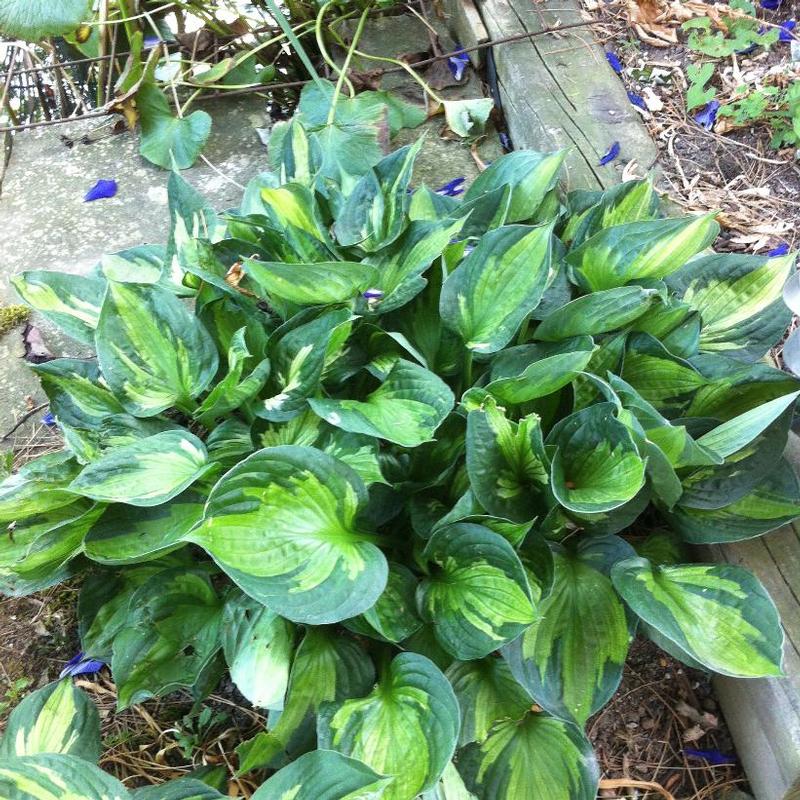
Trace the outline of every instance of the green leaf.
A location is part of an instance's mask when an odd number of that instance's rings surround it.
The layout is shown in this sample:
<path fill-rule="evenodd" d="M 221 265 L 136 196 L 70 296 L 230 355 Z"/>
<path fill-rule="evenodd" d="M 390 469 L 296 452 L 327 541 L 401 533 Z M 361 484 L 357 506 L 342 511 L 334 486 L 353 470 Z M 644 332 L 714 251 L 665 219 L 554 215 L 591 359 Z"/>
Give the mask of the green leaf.
<path fill-rule="evenodd" d="M 686 541 L 697 544 L 704 544 L 735 541 L 754 538 L 777 528 L 800 516 L 800 481 L 789 463 L 783 459 L 776 469 L 772 469 L 751 491 L 729 504 L 725 504 L 718 508 L 695 508 L 678 505 L 665 515 L 671 527 Z"/>
<path fill-rule="evenodd" d="M 476 247 L 448 277 L 443 286 L 440 302 L 440 314 L 446 326 L 460 335 L 468 349 L 482 353 L 492 353 L 503 349 L 510 341 L 525 318 L 538 304 L 546 287 L 549 274 L 552 226 L 548 225 L 533 228 L 520 225 L 511 225 L 492 231 L 483 236 Z"/>
<path fill-rule="evenodd" d="M 73 755 L 61 754 L 40 754 L 31 756 L 3 758 L 0 762 L 0 796 L 7 800 L 81 800 L 131 800 L 130 794 L 117 779 L 102 771 L 99 767 Z"/>
<path fill-rule="evenodd" d="M 198 110 L 183 118 L 173 115 L 165 94 L 154 83 L 144 83 L 137 92 L 136 99 L 141 125 L 140 153 L 147 160 L 165 169 L 186 169 L 194 164 L 205 145 L 211 131 L 212 119 L 208 113 Z"/>
<path fill-rule="evenodd" d="M 644 559 L 634 558 L 619 563 L 612 569 L 612 579 L 621 596 L 636 614 L 696 660 L 715 672 L 735 677 L 780 676 L 784 636 L 775 606 L 760 582 L 747 570 L 733 565 L 684 565 L 655 567 Z"/>
<path fill-rule="evenodd" d="M 532 701 L 526 690 L 515 680 L 506 662 L 500 658 L 488 657 L 477 661 L 454 662 L 445 673 L 457 697 L 461 713 L 461 728 L 459 738 L 459 746 L 483 741 L 494 723 L 500 720 L 520 720 L 531 706 Z"/>
<path fill-rule="evenodd" d="M 415 160 L 425 140 L 419 138 L 414 145 L 408 145 L 388 155 L 360 177 L 337 214 L 334 231 L 339 244 L 348 247 L 357 245 L 367 252 L 372 252 L 395 241 L 402 231 L 407 221 L 407 213 L 410 202 L 408 189 Z"/>
<path fill-rule="evenodd" d="M 291 748 L 291 743 L 302 736 L 321 704 L 364 695 L 370 690 L 374 682 L 375 672 L 370 658 L 357 643 L 330 628 L 310 626 L 296 652 L 291 670 L 285 706 L 277 722 L 268 733 L 262 733 L 237 748 L 240 765 L 239 774 L 270 764 L 276 756 Z M 310 733 L 313 741 L 313 725 Z"/>
<path fill-rule="evenodd" d="M 183 546 L 183 538 L 199 523 L 203 516 L 205 496 L 194 489 L 190 489 L 169 500 L 150 507 L 133 509 L 129 505 L 115 504 L 108 507 L 91 527 L 84 542 L 84 550 L 87 557 L 99 563 L 113 565 L 127 565 L 152 560 Z"/>
<path fill-rule="evenodd" d="M 668 284 L 693 309 L 699 313 L 702 319 L 700 338 L 700 350 L 722 353 L 751 360 L 761 358 L 782 336 L 789 322 L 789 311 L 782 309 L 781 294 L 784 283 L 793 270 L 796 254 L 775 258 L 725 253 L 694 259 L 669 277 Z"/>
<path fill-rule="evenodd" d="M 134 790 L 132 800 L 224 800 L 224 796 L 220 792 L 198 779 L 189 777 L 172 779 L 164 783 L 151 786 L 142 787 Z"/>
<path fill-rule="evenodd" d="M 12 712 L 8 719 L 0 748 L 0 760 L 10 756 L 31 756 L 48 753 L 73 755 L 93 764 L 99 759 L 101 752 L 99 715 L 95 706 L 87 694 L 73 685 L 70 677 L 47 685 L 29 694 Z"/>
<path fill-rule="evenodd" d="M 137 506 L 156 506 L 176 496 L 213 468 L 208 462 L 206 449 L 201 440 L 184 429 L 163 432 L 111 450 L 85 467 L 70 485 L 69 489 L 77 494 L 108 502 L 119 502 Z"/>
<path fill-rule="evenodd" d="M 11 278 L 11 282 L 22 300 L 58 326 L 69 336 L 84 344 L 94 345 L 94 332 L 98 325 L 106 282 L 98 277 L 80 276 L 54 271 L 34 270 L 25 272 Z"/>
<path fill-rule="evenodd" d="M 202 392 L 213 379 L 218 367 L 218 354 L 210 336 L 202 325 L 172 293 L 152 286 L 111 282 L 109 286 L 103 304 L 96 336 L 97 355 L 102 373 L 113 393 L 131 413 L 142 417 L 153 416 L 176 404 L 185 403 Z"/>
<path fill-rule="evenodd" d="M 330 750 L 317 750 L 304 755 L 289 765 L 280 770 L 261 786 L 252 796 L 253 800 L 376 800 L 386 796 L 383 790 L 392 783 L 392 778 L 379 775 L 362 762 Z"/>
<path fill-rule="evenodd" d="M 272 367 L 271 376 L 266 389 L 269 396 L 253 409 L 259 417 L 275 422 L 287 421 L 307 410 L 308 406 L 306 400 L 317 391 L 326 363 L 336 354 L 351 331 L 351 312 L 345 309 L 333 309 L 311 317 L 305 316 L 302 312 L 277 329 L 269 339 L 268 352 Z"/>
<path fill-rule="evenodd" d="M 108 280 L 147 284 L 154 284 L 160 282 L 166 259 L 166 247 L 159 245 L 142 245 L 110 254 L 103 255 L 101 259 L 101 268 L 103 273 Z"/>
<path fill-rule="evenodd" d="M 756 438 L 788 408 L 792 405 L 800 394 L 800 390 L 777 398 L 739 415 L 723 423 L 704 435 L 697 439 L 697 444 L 707 449 L 721 458 L 725 458 L 742 449 Z"/>
<path fill-rule="evenodd" d="M 493 100 L 489 98 L 478 98 L 476 99 L 450 100 L 443 101 L 444 112 L 447 124 L 454 133 L 464 138 L 473 137 L 483 133 L 485 125 L 494 106 Z"/>
<path fill-rule="evenodd" d="M 593 336 L 622 328 L 646 314 L 660 297 L 660 292 L 655 289 L 648 289 L 637 286 L 630 286 L 601 291 L 596 291 L 574 300 L 554 310 L 544 317 L 537 327 L 534 334 L 537 339 L 545 341 L 558 341 L 571 337 L 589 335 Z"/>
<path fill-rule="evenodd" d="M 405 640 L 422 626 L 422 621 L 417 614 L 415 595 L 418 584 L 418 580 L 410 570 L 401 564 L 390 563 L 387 585 L 383 592 L 372 607 L 365 611 L 361 616 L 347 622 L 346 625 L 357 632 L 395 643 Z"/>
<path fill-rule="evenodd" d="M 519 800 L 522 796 L 528 800 L 595 800 L 599 778 L 599 771 L 590 743 L 576 726 L 541 713 L 528 713 L 522 721 L 510 720 L 497 723 L 483 742 L 468 745 L 459 756 L 458 768 L 469 790 L 475 793 L 479 800 Z"/>
<path fill-rule="evenodd" d="M 412 653 L 401 653 L 387 666 L 375 689 L 367 696 L 324 706 L 318 720 L 318 734 L 320 747 L 337 751 L 362 761 L 381 774 L 393 777 L 394 781 L 384 791 L 384 800 L 413 800 L 419 792 L 433 787 L 453 755 L 459 731 L 459 707 L 451 687 L 444 675 L 425 657 Z"/>
<path fill-rule="evenodd" d="M 533 344 L 510 347 L 499 353 L 492 363 L 490 379 L 485 389 L 501 403 L 519 404 L 552 394 L 570 383 L 589 363 L 595 348 L 592 338 L 580 336 L 553 343 Z"/>
<path fill-rule="evenodd" d="M 517 423 L 509 420 L 490 397 L 478 408 L 467 415 L 466 462 L 471 488 L 481 505 L 492 515 L 518 522 L 529 521 L 544 511 L 549 479 L 549 461 L 545 453 L 540 421 L 537 415 L 526 416 Z"/>
<path fill-rule="evenodd" d="M 604 229 L 570 252 L 567 258 L 580 284 L 589 291 L 598 291 L 615 288 L 636 280 L 648 278 L 663 278 L 676 271 L 693 256 L 711 244 L 719 233 L 719 226 L 714 219 L 715 213 L 702 216 L 632 222 Z"/>
<path fill-rule="evenodd" d="M 63 0 L 55 5 L 49 0 L 8 0 L 0 6 L 0 32 L 12 39 L 17 38 L 34 42 L 49 36 L 59 36 L 74 32 L 91 14 L 91 3 L 87 0 Z"/>
<path fill-rule="evenodd" d="M 377 282 L 378 273 L 376 269 L 364 263 L 340 261 L 289 264 L 247 259 L 245 263 L 245 271 L 268 297 L 276 297 L 300 305 L 326 305 L 352 301 Z"/>
<path fill-rule="evenodd" d="M 253 398 L 262 388 L 270 374 L 270 363 L 268 359 L 264 359 L 253 365 L 251 371 L 243 378 L 245 366 L 252 357 L 246 343 L 246 328 L 241 328 L 232 337 L 228 352 L 228 374 L 217 383 L 193 415 L 202 423 L 211 428 L 214 420 L 238 408 Z"/>
<path fill-rule="evenodd" d="M 549 191 L 555 187 L 567 151 L 563 150 L 550 153 L 541 153 L 529 150 L 508 153 L 495 160 L 479 174 L 463 196 L 463 203 L 467 204 L 471 201 L 499 187 L 510 187 L 510 198 L 506 221 L 510 223 L 519 222 L 531 219 Z"/>
<path fill-rule="evenodd" d="M 481 526 L 467 523 L 458 523 L 434 532 L 425 549 L 424 558 L 435 566 L 418 590 L 418 600 L 424 619 L 435 624 L 436 638 L 449 653 L 461 660 L 482 658 L 517 637 L 536 618 L 527 577 L 519 558 L 509 543 L 500 535 Z"/>
<path fill-rule="evenodd" d="M 312 398 L 308 401 L 313 411 L 331 425 L 350 432 L 364 434 L 387 440 L 406 447 L 414 447 L 431 440 L 436 430 L 453 408 L 454 398 L 450 389 L 438 376 L 422 367 L 403 359 L 398 359 L 384 382 L 363 401 L 345 399 L 341 400 Z"/>
<path fill-rule="evenodd" d="M 244 591 L 287 619 L 314 624 L 334 623 L 363 612 L 375 602 L 387 584 L 387 563 L 374 542 L 374 537 L 359 530 L 355 517 L 366 501 L 366 488 L 355 472 L 338 460 L 312 447 L 282 446 L 259 450 L 221 477 L 209 496 L 203 524 L 186 537 L 203 547 Z"/>
<path fill-rule="evenodd" d="M 112 670 L 118 690 L 118 709 L 122 710 L 147 698 L 161 696 L 181 687 L 192 687 L 220 647 L 221 604 L 206 576 L 179 568 L 171 571 L 157 573 L 137 588 L 131 596 L 127 616 L 113 642 Z"/>
<path fill-rule="evenodd" d="M 506 647 L 504 652 L 515 678 L 528 690 L 535 701 L 552 714 L 581 726 L 610 699 L 619 685 L 628 648 L 629 636 L 625 610 L 609 578 L 584 559 L 572 554 L 554 552 L 555 576 L 552 588 L 540 605 L 538 618 L 521 636 Z"/>
<path fill-rule="evenodd" d="M 15 473 L 10 475 L 0 483 L 0 522 L 11 522 L 19 518 L 42 513 L 69 505 L 77 500 L 76 495 L 67 487 L 80 470 L 80 466 L 72 457 L 68 451 L 61 451 L 40 457 L 24 465 Z"/>
<path fill-rule="evenodd" d="M 610 403 L 600 403 L 577 412 L 564 419 L 551 430 L 546 443 L 557 448 L 552 463 L 551 487 L 556 498 L 566 509 L 580 513 L 595 513 L 608 511 L 623 505 L 637 494 L 644 484 L 645 463 L 638 453 L 629 431 L 616 417 L 614 405 Z"/>
<path fill-rule="evenodd" d="M 230 671 L 231 678 L 239 691 L 257 708 L 282 709 L 289 678 L 289 674 L 294 642 L 294 628 L 290 623 L 252 599 L 240 593 L 235 593 L 226 599 L 223 614 L 221 634 L 223 651 Z"/>

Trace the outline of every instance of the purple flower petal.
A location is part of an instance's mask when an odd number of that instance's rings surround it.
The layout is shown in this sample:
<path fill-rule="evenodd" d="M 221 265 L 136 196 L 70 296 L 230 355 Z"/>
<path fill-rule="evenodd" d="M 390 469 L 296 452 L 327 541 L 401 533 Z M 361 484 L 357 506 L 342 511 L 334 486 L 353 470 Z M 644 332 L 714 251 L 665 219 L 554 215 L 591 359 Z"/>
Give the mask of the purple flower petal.
<path fill-rule="evenodd" d="M 365 299 L 370 300 L 379 300 L 384 297 L 384 293 L 382 290 L 375 288 L 370 288 L 363 292 L 362 295 Z"/>
<path fill-rule="evenodd" d="M 41 420 L 43 424 L 49 427 L 52 427 L 56 425 L 56 418 L 52 412 L 47 412 L 42 418 Z"/>
<path fill-rule="evenodd" d="M 513 151 L 513 147 L 509 136 L 505 132 L 499 132 L 499 139 L 502 146 L 507 152 Z"/>
<path fill-rule="evenodd" d="M 769 257 L 778 257 L 787 255 L 789 251 L 789 244 L 784 242 L 768 252 L 767 255 Z"/>
<path fill-rule="evenodd" d="M 118 188 L 116 180 L 109 180 L 101 179 L 84 195 L 84 202 L 90 202 L 102 199 L 111 198 L 116 195 Z"/>
<path fill-rule="evenodd" d="M 759 4 L 763 8 L 769 10 L 777 10 L 781 4 L 783 0 L 760 0 Z"/>
<path fill-rule="evenodd" d="M 102 660 L 90 658 L 85 658 L 83 653 L 79 652 L 66 664 L 59 677 L 74 676 L 84 674 L 92 674 L 101 670 L 106 665 Z"/>
<path fill-rule="evenodd" d="M 721 104 L 716 100 L 711 100 L 704 108 L 704 109 L 694 116 L 694 120 L 703 127 L 708 130 L 712 130 L 717 114 Z"/>
<path fill-rule="evenodd" d="M 606 50 L 605 55 L 607 60 L 610 66 L 611 66 L 615 73 L 620 74 L 622 73 L 623 69 L 622 65 L 615 53 Z"/>
<path fill-rule="evenodd" d="M 150 49 L 160 44 L 163 40 L 158 35 L 152 34 L 144 37 L 143 42 L 144 49 Z"/>
<path fill-rule="evenodd" d="M 779 41 L 784 42 L 791 42 L 795 37 L 792 32 L 794 31 L 797 25 L 796 20 L 791 19 L 781 23 L 781 27 L 779 35 Z"/>
<path fill-rule="evenodd" d="M 600 159 L 598 163 L 601 166 L 607 165 L 619 156 L 621 147 L 619 141 L 614 141 L 609 149 Z"/>
<path fill-rule="evenodd" d="M 627 94 L 629 101 L 635 106 L 645 111 L 649 111 L 648 110 L 646 103 L 643 97 L 631 91 L 628 91 Z"/>
<path fill-rule="evenodd" d="M 465 181 L 465 177 L 459 177 L 450 181 L 436 190 L 435 193 L 446 196 L 453 197 L 457 196 L 463 193 L 464 189 L 463 185 Z"/>
<path fill-rule="evenodd" d="M 453 76 L 457 81 L 461 81 L 464 75 L 465 70 L 469 63 L 469 56 L 462 51 L 459 52 L 448 58 L 448 65 Z"/>
<path fill-rule="evenodd" d="M 688 748 L 684 748 L 683 752 L 687 757 L 694 758 L 705 759 L 709 764 L 718 765 L 731 765 L 736 763 L 736 758 L 730 755 L 726 755 L 716 750 L 699 750 Z"/>

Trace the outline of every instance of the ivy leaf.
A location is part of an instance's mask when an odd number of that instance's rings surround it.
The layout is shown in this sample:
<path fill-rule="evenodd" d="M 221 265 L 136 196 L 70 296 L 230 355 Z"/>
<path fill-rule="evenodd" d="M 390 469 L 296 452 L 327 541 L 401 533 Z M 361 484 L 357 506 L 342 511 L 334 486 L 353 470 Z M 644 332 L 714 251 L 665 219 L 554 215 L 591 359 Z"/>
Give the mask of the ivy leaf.
<path fill-rule="evenodd" d="M 34 42 L 49 36 L 59 36 L 74 32 L 91 14 L 91 3 L 87 0 L 63 0 L 55 4 L 48 0 L 8 0 L 0 6 L 0 32 L 9 37 Z"/>
<path fill-rule="evenodd" d="M 147 160 L 165 169 L 186 169 L 194 164 L 206 143 L 211 131 L 212 118 L 206 111 L 197 110 L 183 118 L 173 115 L 165 95 L 158 87 L 151 83 L 143 83 L 136 95 L 137 107 L 141 123 L 141 134 L 140 153 Z"/>
<path fill-rule="evenodd" d="M 492 98 L 479 98 L 477 99 L 453 100 L 443 101 L 445 117 L 448 125 L 455 134 L 465 138 L 474 137 L 482 133 L 494 105 Z"/>
<path fill-rule="evenodd" d="M 384 791 L 383 800 L 413 800 L 420 792 L 430 788 L 435 784 L 453 755 L 458 737 L 459 715 L 458 703 L 447 679 L 427 658 L 413 653 L 400 653 L 388 665 L 377 686 L 368 696 L 325 705 L 322 709 L 317 723 L 320 748 L 337 750 L 345 755 L 361 760 L 377 772 L 395 779 Z"/>

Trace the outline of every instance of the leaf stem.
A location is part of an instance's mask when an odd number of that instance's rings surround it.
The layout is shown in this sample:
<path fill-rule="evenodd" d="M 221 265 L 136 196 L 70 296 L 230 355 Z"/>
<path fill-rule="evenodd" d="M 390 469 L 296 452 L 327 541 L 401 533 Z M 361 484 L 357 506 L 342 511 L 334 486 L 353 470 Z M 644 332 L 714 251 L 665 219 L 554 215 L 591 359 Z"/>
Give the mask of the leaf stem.
<path fill-rule="evenodd" d="M 284 32 L 292 47 L 295 51 L 312 79 L 320 89 L 324 90 L 324 84 L 305 50 L 300 43 L 289 22 L 283 13 L 277 6 L 274 0 L 264 0 L 272 16 Z"/>
<path fill-rule="evenodd" d="M 316 40 L 318 49 L 324 60 L 337 76 L 345 75 L 344 80 L 347 85 L 351 97 L 355 95 L 355 90 L 353 85 L 346 75 L 333 58 L 329 54 L 322 31 L 322 22 L 327 11 L 337 0 L 328 0 L 321 8 L 316 18 L 314 27 Z"/>
<path fill-rule="evenodd" d="M 353 52 L 363 58 L 394 64 L 407 72 L 436 103 L 443 104 L 445 100 L 434 91 L 424 79 L 413 69 L 406 63 L 401 60 L 385 56 L 377 56 L 356 50 Z"/>
<path fill-rule="evenodd" d="M 370 9 L 368 5 L 362 13 L 355 31 L 336 84 L 332 98 L 327 120 L 327 126 L 333 124 L 335 117 L 336 106 L 340 97 L 342 86 L 345 80 L 348 69 L 357 44 L 363 31 Z M 352 84 L 348 84 L 352 89 Z"/>
<path fill-rule="evenodd" d="M 472 387 L 473 381 L 473 353 L 468 347 L 465 351 L 463 366 L 464 376 L 464 389 L 465 391 Z"/>

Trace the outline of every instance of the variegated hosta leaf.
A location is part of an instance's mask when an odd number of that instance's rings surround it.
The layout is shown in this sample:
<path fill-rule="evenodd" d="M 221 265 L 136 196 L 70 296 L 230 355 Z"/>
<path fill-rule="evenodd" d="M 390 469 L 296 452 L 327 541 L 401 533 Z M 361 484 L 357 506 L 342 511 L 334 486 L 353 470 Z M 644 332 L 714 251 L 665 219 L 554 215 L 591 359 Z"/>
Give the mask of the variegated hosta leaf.
<path fill-rule="evenodd" d="M 316 750 L 302 756 L 276 773 L 253 794 L 253 800 L 377 800 L 385 796 L 384 791 L 394 780 L 378 774 L 361 761 L 330 750 Z"/>
<path fill-rule="evenodd" d="M 154 245 L 150 244 L 130 248 L 111 254 L 104 254 L 101 258 L 101 269 L 107 280 L 147 284 L 154 284 L 160 282 L 166 258 L 166 248 L 162 245 Z"/>
<path fill-rule="evenodd" d="M 241 693 L 257 708 L 276 709 L 283 708 L 294 644 L 294 626 L 254 600 L 240 593 L 234 593 L 225 600 L 222 624 L 222 646 L 232 679 Z"/>
<path fill-rule="evenodd" d="M 727 458 L 748 445 L 792 405 L 800 395 L 800 391 L 796 391 L 767 402 L 755 408 L 745 412 L 721 424 L 697 440 L 698 445 L 707 449 L 721 458 Z"/>
<path fill-rule="evenodd" d="M 720 231 L 715 212 L 701 216 L 631 222 L 603 229 L 568 254 L 567 261 L 572 267 L 578 281 L 586 290 L 594 292 L 622 286 L 632 281 L 650 278 L 661 279 L 676 271 L 692 257 L 711 244 Z"/>
<path fill-rule="evenodd" d="M 483 742 L 468 745 L 459 755 L 458 768 L 469 790 L 475 793 L 479 800 L 518 800 L 523 797 L 527 800 L 594 800 L 600 775 L 591 745 L 578 728 L 571 724 L 542 713 L 528 713 L 522 721 L 508 720 L 496 724 Z"/>
<path fill-rule="evenodd" d="M 313 411 L 331 425 L 351 432 L 364 434 L 387 440 L 406 447 L 415 447 L 432 439 L 436 430 L 453 408 L 454 398 L 452 391 L 437 375 L 416 364 L 402 359 L 398 359 L 384 382 L 363 401 L 345 399 L 339 400 L 320 398 L 312 398 L 308 401 Z"/>
<path fill-rule="evenodd" d="M 514 675 L 540 705 L 553 714 L 583 726 L 589 717 L 606 703 L 618 687 L 628 649 L 629 636 L 625 610 L 609 578 L 585 560 L 573 554 L 554 552 L 555 576 L 551 591 L 541 603 L 538 618 L 521 636 L 506 647 L 504 653 Z"/>
<path fill-rule="evenodd" d="M 127 790 L 117 779 L 102 771 L 99 767 L 73 755 L 57 754 L 2 758 L 0 762 L 0 796 L 6 800 L 131 800 L 131 796 Z"/>
<path fill-rule="evenodd" d="M 387 563 L 371 536 L 359 530 L 355 518 L 367 499 L 365 484 L 347 465 L 313 447 L 287 446 L 262 449 L 241 462 L 220 479 L 209 496 L 203 524 L 186 537 L 205 548 L 237 584 L 247 593 L 287 619 L 314 624 L 333 623 L 361 613 L 375 602 L 387 583 Z"/>
<path fill-rule="evenodd" d="M 512 224 L 484 234 L 475 248 L 447 278 L 442 288 L 440 300 L 440 314 L 445 325 L 459 334 L 469 350 L 481 353 L 493 353 L 505 348 L 525 318 L 539 303 L 547 284 L 550 270 L 552 225 L 534 227 Z"/>
<path fill-rule="evenodd" d="M 423 624 L 417 613 L 416 604 L 416 590 L 419 582 L 410 570 L 401 564 L 390 563 L 387 584 L 383 592 L 372 607 L 368 609 L 360 616 L 345 623 L 350 629 L 367 636 L 375 637 L 395 643 L 399 643 L 413 634 Z"/>
<path fill-rule="evenodd" d="M 457 701 L 449 682 L 434 664 L 425 657 L 412 653 L 400 653 L 386 668 L 373 692 L 366 696 L 329 704 L 321 709 L 318 724 L 319 746 L 325 749 L 333 749 L 364 762 L 377 772 L 395 779 L 384 791 L 384 800 L 413 800 L 419 792 L 432 788 L 450 760 L 456 747 L 459 728 L 459 710 Z"/>
<path fill-rule="evenodd" d="M 233 335 L 228 352 L 228 374 L 215 386 L 194 413 L 195 418 L 208 427 L 213 427 L 213 421 L 238 408 L 253 398 L 262 388 L 270 373 L 270 363 L 267 358 L 254 363 L 246 377 L 242 378 L 246 364 L 252 357 L 245 340 L 246 328 L 241 328 Z"/>
<path fill-rule="evenodd" d="M 376 304 L 376 310 L 386 313 L 405 305 L 425 288 L 427 281 L 422 275 L 441 254 L 450 241 L 460 232 L 465 220 L 438 219 L 432 220 L 414 220 L 393 244 L 369 255 L 364 261 L 378 270 L 377 286 L 385 295 Z"/>
<path fill-rule="evenodd" d="M 783 307 L 781 296 L 783 286 L 793 269 L 796 254 L 776 258 L 726 253 L 694 259 L 669 277 L 668 285 L 703 318 L 700 339 L 700 350 L 725 353 L 732 356 L 753 360 L 762 357 L 770 347 L 780 340 L 790 320 L 790 312 Z"/>
<path fill-rule="evenodd" d="M 157 558 L 183 546 L 183 538 L 202 520 L 206 497 L 192 488 L 157 506 L 134 508 L 121 504 L 115 504 L 108 507 L 92 526 L 84 542 L 84 551 L 87 557 L 102 564 L 117 565 L 129 565 Z"/>
<path fill-rule="evenodd" d="M 264 209 L 271 221 L 279 230 L 288 227 L 295 227 L 322 241 L 326 241 L 328 237 L 323 225 L 320 221 L 315 198 L 309 188 L 297 183 L 290 183 L 274 188 L 262 187 L 261 194 L 264 204 Z"/>
<path fill-rule="evenodd" d="M 21 589 L 28 583 L 47 581 L 50 575 L 57 576 L 62 567 L 80 552 L 86 535 L 103 511 L 103 507 L 82 498 L 74 498 L 74 503 L 21 519 L 0 537 L 0 580 L 7 580 L 13 585 L 15 578 L 22 580 Z"/>
<path fill-rule="evenodd" d="M 659 299 L 663 294 L 656 289 L 633 286 L 624 286 L 604 291 L 596 291 L 578 298 L 552 311 L 542 319 L 535 331 L 535 337 L 542 341 L 558 341 L 578 336 L 593 336 L 622 328 L 644 315 Z"/>
<path fill-rule="evenodd" d="M 95 338 L 99 363 L 104 377 L 114 394 L 131 413 L 144 417 L 153 416 L 172 406 L 185 404 L 202 392 L 214 378 L 218 364 L 217 351 L 210 336 L 201 323 L 171 292 L 153 286 L 110 282 L 103 303 Z"/>
<path fill-rule="evenodd" d="M 336 356 L 350 332 L 351 322 L 351 312 L 345 309 L 334 309 L 313 316 L 301 314 L 297 315 L 274 332 L 269 341 L 268 352 L 272 365 L 271 376 L 266 389 L 267 397 L 253 409 L 258 416 L 274 422 L 285 422 L 297 416 L 307 409 L 306 399 L 316 392 L 330 354 Z"/>
<path fill-rule="evenodd" d="M 204 444 L 196 436 L 183 429 L 156 434 L 128 445 L 114 448 L 86 466 L 68 487 L 77 494 L 108 502 L 119 502 L 137 506 L 156 506 L 173 498 L 211 469 Z"/>
<path fill-rule="evenodd" d="M 468 791 L 465 786 L 463 780 L 452 761 L 445 769 L 439 781 L 435 787 L 421 795 L 422 800 L 476 800 L 475 795 Z"/>
<path fill-rule="evenodd" d="M 10 279 L 16 290 L 25 302 L 53 322 L 72 338 L 85 344 L 94 345 L 94 335 L 100 316 L 106 284 L 102 278 L 74 275 L 55 271 L 35 270 L 22 273 Z"/>
<path fill-rule="evenodd" d="M 424 551 L 424 557 L 435 565 L 429 577 L 424 580 L 418 591 L 418 601 L 425 619 L 434 624 L 437 639 L 450 654 L 462 660 L 481 658 L 517 637 L 536 617 L 531 598 L 531 592 L 525 571 L 515 551 L 503 537 L 481 526 L 467 523 L 457 523 L 434 533 Z"/>
<path fill-rule="evenodd" d="M 316 263 L 299 263 L 291 264 L 248 259 L 245 263 L 245 271 L 261 290 L 267 299 L 278 298 L 300 305 L 327 305 L 355 300 L 360 294 L 376 284 L 378 276 L 376 269 L 360 262 L 335 261 Z"/>
<path fill-rule="evenodd" d="M 519 404 L 552 394 L 570 383 L 588 364 L 594 350 L 594 343 L 590 337 L 582 336 L 567 339 L 555 343 L 533 344 L 510 347 L 500 353 L 492 363 L 490 381 L 485 389 L 501 403 Z"/>
<path fill-rule="evenodd" d="M 694 508 L 678 505 L 665 515 L 670 525 L 685 541 L 700 544 L 735 541 L 754 538 L 777 528 L 800 516 L 800 482 L 791 465 L 783 459 L 754 489 L 735 501 L 717 508 Z"/>
<path fill-rule="evenodd" d="M 507 663 L 500 658 L 488 657 L 477 661 L 454 662 L 445 673 L 452 686 L 458 700 L 461 713 L 461 726 L 459 738 L 459 746 L 483 741 L 493 724 L 500 720 L 520 720 L 531 707 L 532 701 L 528 693 L 515 679 Z"/>
<path fill-rule="evenodd" d="M 518 151 L 507 154 L 489 165 L 475 180 L 464 194 L 463 200 L 465 204 L 499 187 L 510 187 L 510 201 L 507 214 L 507 222 L 512 223 L 531 219 L 549 191 L 556 185 L 559 173 L 567 151 L 562 150 L 551 153 L 542 153 L 531 151 Z"/>
<path fill-rule="evenodd" d="M 615 416 L 615 406 L 611 403 L 597 403 L 564 419 L 551 430 L 546 444 L 557 447 L 552 464 L 552 490 L 559 502 L 569 510 L 581 513 L 595 513 L 608 511 L 618 507 L 635 497 L 644 484 L 645 463 L 638 453 L 629 431 Z"/>
<path fill-rule="evenodd" d="M 151 697 L 157 697 L 181 687 L 192 687 L 221 646 L 219 641 L 222 606 L 207 577 L 184 569 L 157 573 L 137 588 L 131 596 L 126 618 L 113 641 L 112 671 L 118 688 L 118 706 L 120 710 Z"/>
<path fill-rule="evenodd" d="M 405 146 L 386 156 L 360 178 L 345 201 L 337 216 L 334 229 L 337 240 L 342 246 L 358 246 L 369 253 L 393 242 L 401 233 L 406 222 L 406 215 L 409 203 L 408 189 L 415 160 L 424 141 L 420 138 L 415 144 Z"/>
<path fill-rule="evenodd" d="M 747 570 L 733 565 L 682 565 L 655 567 L 645 559 L 634 558 L 616 564 L 611 573 L 614 585 L 632 610 L 647 623 L 709 669 L 735 677 L 756 677 L 781 675 L 783 633 L 775 606 L 760 582 Z"/>
<path fill-rule="evenodd" d="M 23 517 L 41 513 L 71 504 L 76 501 L 76 494 L 67 488 L 81 469 L 68 450 L 45 455 L 22 466 L 19 470 L 0 482 L 0 522 L 10 522 Z"/>
<path fill-rule="evenodd" d="M 470 411 L 467 418 L 466 462 L 471 488 L 481 505 L 492 515 L 518 522 L 528 521 L 544 512 L 549 479 L 549 461 L 545 452 L 539 417 L 534 414 L 524 417 L 517 423 L 507 419 L 502 409 L 498 408 L 493 398 L 488 397 L 479 409 Z"/>
<path fill-rule="evenodd" d="M 361 696 L 370 690 L 374 682 L 375 674 L 372 661 L 359 644 L 328 627 L 308 627 L 294 657 L 284 709 L 273 727 L 236 748 L 240 765 L 239 774 L 268 765 L 278 756 L 286 751 L 292 752 L 294 743 L 313 742 L 314 734 L 313 715 L 323 703 Z"/>
<path fill-rule="evenodd" d="M 99 715 L 93 702 L 84 692 L 73 685 L 70 677 L 49 684 L 29 694 L 12 712 L 8 719 L 0 747 L 0 761 L 9 756 L 31 756 L 44 753 L 73 755 L 92 763 L 99 759 L 101 752 Z"/>

